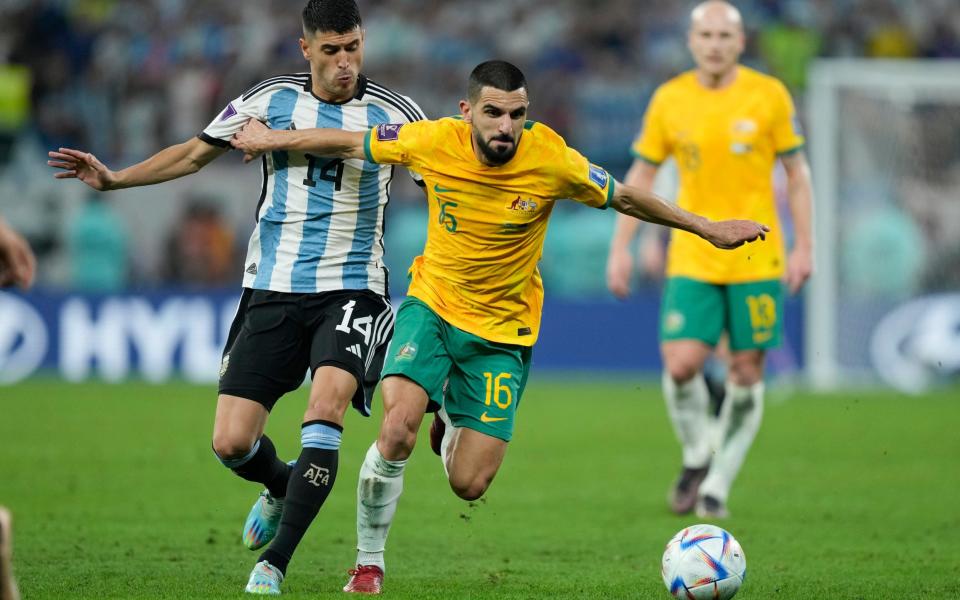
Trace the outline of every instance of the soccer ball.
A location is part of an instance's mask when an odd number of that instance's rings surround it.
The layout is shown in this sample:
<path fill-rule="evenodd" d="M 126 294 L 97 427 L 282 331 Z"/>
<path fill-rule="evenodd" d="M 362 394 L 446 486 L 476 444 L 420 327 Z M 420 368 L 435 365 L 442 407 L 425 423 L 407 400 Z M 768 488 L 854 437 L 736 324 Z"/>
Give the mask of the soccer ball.
<path fill-rule="evenodd" d="M 728 600 L 736 594 L 745 578 L 746 570 L 745 556 L 740 545 L 730 533 L 714 525 L 698 524 L 686 528 L 677 533 L 667 544 L 662 559 L 662 578 L 668 590 L 675 598 L 687 600 Z"/>

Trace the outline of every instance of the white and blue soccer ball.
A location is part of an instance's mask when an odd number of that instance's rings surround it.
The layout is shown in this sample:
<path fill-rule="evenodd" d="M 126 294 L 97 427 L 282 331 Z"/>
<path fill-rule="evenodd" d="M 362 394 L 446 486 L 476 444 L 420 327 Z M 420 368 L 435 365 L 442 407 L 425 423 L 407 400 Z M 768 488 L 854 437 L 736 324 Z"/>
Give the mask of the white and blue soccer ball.
<path fill-rule="evenodd" d="M 667 543 L 662 559 L 662 578 L 670 593 L 676 598 L 686 600 L 728 600 L 736 594 L 743 582 L 746 572 L 745 556 L 739 543 L 730 533 L 719 527 L 707 524 L 699 524 L 685 528 L 679 532 Z"/>

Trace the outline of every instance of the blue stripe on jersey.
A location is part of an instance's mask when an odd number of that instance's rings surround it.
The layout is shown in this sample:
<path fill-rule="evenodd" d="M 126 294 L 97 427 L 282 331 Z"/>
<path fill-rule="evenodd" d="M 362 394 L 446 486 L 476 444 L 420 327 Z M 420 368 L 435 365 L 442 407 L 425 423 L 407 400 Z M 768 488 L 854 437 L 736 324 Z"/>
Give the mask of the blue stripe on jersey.
<path fill-rule="evenodd" d="M 368 268 L 372 255 L 378 222 L 380 195 L 380 184 L 379 180 L 380 166 L 365 160 L 359 182 L 359 209 L 353 243 L 343 271 L 343 288 L 348 289 L 366 289 L 368 285 Z M 372 103 L 367 110 L 368 127 L 372 128 L 380 124 L 389 123 L 390 118 L 386 111 Z"/>
<path fill-rule="evenodd" d="M 259 222 L 261 260 L 253 287 L 260 289 L 270 289 L 270 283 L 276 262 L 276 256 L 281 237 L 282 227 L 286 219 L 286 208 L 288 185 L 288 155 L 285 151 L 271 152 L 273 167 L 274 189 L 271 204 Z M 271 129 L 287 129 L 290 125 L 299 93 L 291 89 L 282 89 L 271 96 L 267 114 L 268 123 Z"/>
<path fill-rule="evenodd" d="M 334 177 L 323 178 L 325 165 L 334 159 L 313 156 L 314 166 L 312 178 L 316 185 L 308 189 L 307 198 L 307 213 L 302 230 L 302 236 L 298 252 L 298 256 L 293 268 L 291 284 L 293 292 L 315 292 L 317 287 L 317 270 L 320 259 L 324 256 L 334 205 L 337 166 L 339 162 L 333 163 L 331 170 Z M 317 128 L 343 129 L 343 106 L 319 103 L 316 124 Z"/>

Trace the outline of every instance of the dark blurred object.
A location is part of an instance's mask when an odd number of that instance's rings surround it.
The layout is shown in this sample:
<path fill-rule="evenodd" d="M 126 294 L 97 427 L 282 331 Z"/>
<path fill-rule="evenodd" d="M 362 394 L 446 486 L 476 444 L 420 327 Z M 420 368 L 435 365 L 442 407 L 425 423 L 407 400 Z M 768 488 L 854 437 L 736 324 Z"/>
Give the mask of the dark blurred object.
<path fill-rule="evenodd" d="M 235 281 L 239 276 L 237 265 L 233 231 L 225 221 L 219 209 L 211 201 L 201 198 L 192 198 L 166 242 L 165 262 L 162 268 L 162 277 L 165 282 L 189 286 L 220 286 Z"/>

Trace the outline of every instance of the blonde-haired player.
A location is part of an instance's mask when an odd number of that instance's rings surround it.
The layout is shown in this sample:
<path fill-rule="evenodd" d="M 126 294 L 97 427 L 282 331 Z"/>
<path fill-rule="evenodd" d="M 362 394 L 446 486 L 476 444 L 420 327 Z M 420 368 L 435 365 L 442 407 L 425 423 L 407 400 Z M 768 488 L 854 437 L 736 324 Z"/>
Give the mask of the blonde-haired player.
<path fill-rule="evenodd" d="M 641 132 L 632 148 L 635 160 L 624 182 L 649 191 L 660 164 L 671 155 L 676 159 L 680 176 L 678 206 L 718 220 L 734 215 L 772 224 L 769 242 L 722 253 L 683 231 L 673 231 L 667 259 L 667 279 L 661 311 L 661 348 L 664 365 L 663 388 L 668 412 L 682 446 L 683 471 L 671 492 L 671 509 L 680 514 L 696 509 L 700 517 L 724 518 L 729 491 L 758 430 L 763 412 L 765 351 L 780 344 L 784 279 L 791 294 L 798 291 L 812 272 L 812 242 L 810 229 L 812 197 L 809 168 L 802 150 L 804 142 L 789 93 L 780 81 L 738 64 L 745 40 L 740 12 L 728 2 L 709 1 L 692 10 L 688 44 L 697 67 L 659 86 L 647 110 Z M 720 414 L 717 433 L 709 424 L 707 390 L 702 373 L 703 365 L 725 330 L 729 337 L 730 359 L 725 402 Z M 627 295 L 632 265 L 629 246 L 640 224 L 636 219 L 620 215 L 617 220 L 608 263 L 608 286 L 620 297 Z M 772 172 L 778 158 L 786 169 L 790 209 L 796 238 L 787 257 L 773 197 Z"/>

